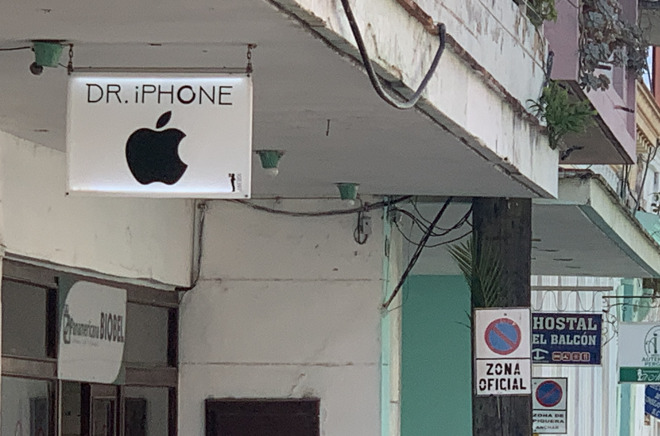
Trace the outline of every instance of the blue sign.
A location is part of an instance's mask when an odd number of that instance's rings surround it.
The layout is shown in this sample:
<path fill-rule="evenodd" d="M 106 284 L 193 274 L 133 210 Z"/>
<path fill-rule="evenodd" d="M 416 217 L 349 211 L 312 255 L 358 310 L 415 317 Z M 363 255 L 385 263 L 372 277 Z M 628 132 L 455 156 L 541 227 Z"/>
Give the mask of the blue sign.
<path fill-rule="evenodd" d="M 536 398 L 540 405 L 544 407 L 553 407 L 557 405 L 561 400 L 563 395 L 563 391 L 560 385 L 556 381 L 548 380 L 543 382 L 537 387 L 536 394 Z"/>
<path fill-rule="evenodd" d="M 532 324 L 532 363 L 543 364 L 567 364 L 600 365 L 601 361 L 601 345 L 602 315 L 596 314 L 550 313 L 539 313 L 533 313 Z"/>
<path fill-rule="evenodd" d="M 660 420 L 660 385 L 647 385 L 645 389 L 645 413 L 646 413 Z"/>

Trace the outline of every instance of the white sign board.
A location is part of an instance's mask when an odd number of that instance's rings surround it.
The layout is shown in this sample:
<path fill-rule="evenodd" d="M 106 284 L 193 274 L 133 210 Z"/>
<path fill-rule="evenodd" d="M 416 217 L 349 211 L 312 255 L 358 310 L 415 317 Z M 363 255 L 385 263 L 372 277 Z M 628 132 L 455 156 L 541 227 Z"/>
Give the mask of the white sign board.
<path fill-rule="evenodd" d="M 619 323 L 618 350 L 619 381 L 623 383 L 644 383 L 649 384 L 660 383 L 660 323 Z"/>
<path fill-rule="evenodd" d="M 177 74 L 171 75 L 105 74 L 73 74 L 68 82 L 67 133 L 68 189 L 70 193 L 155 197 L 222 198 L 246 198 L 250 197 L 252 126 L 252 78 L 246 75 Z"/>
<path fill-rule="evenodd" d="M 532 397 L 533 413 L 533 429 L 534 433 L 550 434 L 567 434 L 567 378 L 534 378 L 532 381 L 533 393 Z"/>
<path fill-rule="evenodd" d="M 59 338 L 58 359 L 58 379 L 111 384 L 123 384 L 124 370 L 123 360 L 126 329 L 126 290 L 84 281 L 70 282 L 64 278 L 60 283 L 58 299 Z"/>
<path fill-rule="evenodd" d="M 475 373 L 475 388 L 477 396 L 496 395 L 523 395 L 531 393 L 531 379 L 530 310 L 517 308 L 500 308 L 496 309 L 478 309 L 474 311 Z"/>

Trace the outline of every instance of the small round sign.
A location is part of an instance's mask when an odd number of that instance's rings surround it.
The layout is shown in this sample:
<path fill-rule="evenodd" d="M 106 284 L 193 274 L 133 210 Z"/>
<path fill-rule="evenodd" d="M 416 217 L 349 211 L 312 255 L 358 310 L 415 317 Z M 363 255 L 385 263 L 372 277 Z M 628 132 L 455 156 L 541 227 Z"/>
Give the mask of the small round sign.
<path fill-rule="evenodd" d="M 553 407 L 557 405 L 561 400 L 563 395 L 563 391 L 560 385 L 556 382 L 552 380 L 546 380 L 538 385 L 535 395 L 538 402 L 541 406 L 546 407 Z"/>
<path fill-rule="evenodd" d="M 501 355 L 508 355 L 514 352 L 519 347 L 521 340 L 521 330 L 517 323 L 508 318 L 500 318 L 491 322 L 486 329 L 485 334 L 485 340 L 488 347 L 494 353 Z"/>

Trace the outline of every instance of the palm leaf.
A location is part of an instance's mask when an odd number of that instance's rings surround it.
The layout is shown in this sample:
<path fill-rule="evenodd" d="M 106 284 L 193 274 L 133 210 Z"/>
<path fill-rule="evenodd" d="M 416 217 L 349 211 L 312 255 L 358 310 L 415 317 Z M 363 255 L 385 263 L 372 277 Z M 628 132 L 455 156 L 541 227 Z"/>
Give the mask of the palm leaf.
<path fill-rule="evenodd" d="M 493 249 L 491 245 L 483 242 L 483 240 L 479 250 L 471 239 L 464 243 L 453 245 L 447 249 L 457 263 L 467 282 L 470 287 L 472 307 L 496 307 L 500 306 L 504 289 L 503 268 L 500 260 Z"/>

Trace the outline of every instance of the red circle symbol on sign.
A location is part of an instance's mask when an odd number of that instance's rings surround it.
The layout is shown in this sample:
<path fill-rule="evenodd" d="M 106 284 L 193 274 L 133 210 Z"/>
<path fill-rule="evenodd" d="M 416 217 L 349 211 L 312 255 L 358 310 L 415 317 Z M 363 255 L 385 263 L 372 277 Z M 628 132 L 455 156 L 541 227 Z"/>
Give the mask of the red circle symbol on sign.
<path fill-rule="evenodd" d="M 521 340 L 521 331 L 519 326 L 512 320 L 508 318 L 500 318 L 491 322 L 486 329 L 485 334 L 485 340 L 489 349 L 495 353 L 501 355 L 507 355 L 512 353 L 519 347 Z"/>

